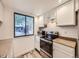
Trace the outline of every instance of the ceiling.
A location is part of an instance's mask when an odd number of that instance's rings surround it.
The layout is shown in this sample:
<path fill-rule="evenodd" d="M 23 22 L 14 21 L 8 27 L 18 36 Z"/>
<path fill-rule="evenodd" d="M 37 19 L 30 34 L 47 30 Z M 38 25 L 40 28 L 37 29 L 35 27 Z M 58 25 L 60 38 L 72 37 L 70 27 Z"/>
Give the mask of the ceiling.
<path fill-rule="evenodd" d="M 6 6 L 13 9 L 19 10 L 25 12 L 31 13 L 35 15 L 39 15 L 44 13 L 52 9 L 53 8 L 54 8 L 59 5 L 66 1 L 69 1 L 67 0 L 1 0 L 5 6 Z M 59 3 L 60 2 L 62 3 Z"/>

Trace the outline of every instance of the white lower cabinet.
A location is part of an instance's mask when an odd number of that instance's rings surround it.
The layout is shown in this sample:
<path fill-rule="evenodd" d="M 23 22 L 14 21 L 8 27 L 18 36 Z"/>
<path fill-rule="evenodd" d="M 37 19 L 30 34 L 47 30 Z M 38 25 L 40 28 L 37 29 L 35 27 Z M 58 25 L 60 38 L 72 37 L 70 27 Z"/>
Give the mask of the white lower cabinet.
<path fill-rule="evenodd" d="M 75 48 L 72 48 L 58 43 L 53 42 L 53 58 L 74 58 L 75 56 Z"/>
<path fill-rule="evenodd" d="M 53 53 L 53 58 L 71 58 L 73 56 L 70 56 L 60 51 L 56 50 L 54 50 Z"/>

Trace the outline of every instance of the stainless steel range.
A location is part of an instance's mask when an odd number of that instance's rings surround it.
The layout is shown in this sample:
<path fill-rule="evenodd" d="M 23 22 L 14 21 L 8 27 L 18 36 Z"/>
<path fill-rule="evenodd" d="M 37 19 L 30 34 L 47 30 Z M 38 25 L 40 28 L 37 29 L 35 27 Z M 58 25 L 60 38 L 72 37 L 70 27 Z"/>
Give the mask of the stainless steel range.
<path fill-rule="evenodd" d="M 41 38 L 40 43 L 40 47 L 42 52 L 44 52 L 47 56 L 52 57 L 53 57 L 53 50 L 52 52 L 53 48 L 52 50 L 52 43 L 53 45 L 52 41 L 44 40 L 46 39 Z"/>
<path fill-rule="evenodd" d="M 53 57 L 53 50 L 52 52 L 53 48 L 53 41 L 52 40 L 58 37 L 58 32 L 48 32 L 42 31 L 42 37 L 40 39 L 40 45 L 41 51 L 43 51 L 47 56 L 52 57 Z"/>

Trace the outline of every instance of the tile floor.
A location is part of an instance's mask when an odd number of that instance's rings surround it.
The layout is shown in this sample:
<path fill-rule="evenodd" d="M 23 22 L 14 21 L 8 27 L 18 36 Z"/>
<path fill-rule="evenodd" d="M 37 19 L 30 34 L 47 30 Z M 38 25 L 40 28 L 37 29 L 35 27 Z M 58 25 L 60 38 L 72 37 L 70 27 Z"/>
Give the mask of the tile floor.
<path fill-rule="evenodd" d="M 23 55 L 18 57 L 18 58 L 50 58 L 45 54 L 41 50 L 40 53 L 38 51 L 35 50 L 32 50 L 32 51 Z M 41 53 L 41 54 L 40 54 Z"/>

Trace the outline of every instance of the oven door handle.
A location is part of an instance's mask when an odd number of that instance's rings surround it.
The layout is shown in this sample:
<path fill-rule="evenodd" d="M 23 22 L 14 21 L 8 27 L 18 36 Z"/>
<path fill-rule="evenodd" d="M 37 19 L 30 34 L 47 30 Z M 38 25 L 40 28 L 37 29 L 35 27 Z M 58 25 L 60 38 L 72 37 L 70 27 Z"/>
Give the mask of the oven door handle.
<path fill-rule="evenodd" d="M 47 43 L 52 44 L 54 42 L 50 41 L 49 41 L 42 39 L 41 40 Z"/>

